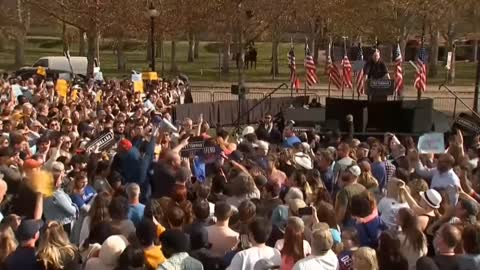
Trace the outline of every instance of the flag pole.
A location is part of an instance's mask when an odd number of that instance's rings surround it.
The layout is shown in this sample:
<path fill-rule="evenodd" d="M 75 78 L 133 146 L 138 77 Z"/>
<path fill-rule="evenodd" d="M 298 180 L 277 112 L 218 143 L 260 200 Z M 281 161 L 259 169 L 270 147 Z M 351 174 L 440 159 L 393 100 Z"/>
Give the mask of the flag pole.
<path fill-rule="evenodd" d="M 293 82 L 294 83 L 290 82 L 291 98 L 293 98 L 293 88 L 296 83 L 296 81 Z M 293 50 L 293 37 L 291 37 L 291 47 Z M 290 78 L 292 78 L 292 68 L 290 68 Z M 296 80 L 296 78 L 294 79 Z"/>
<path fill-rule="evenodd" d="M 307 71 L 305 68 L 305 64 L 304 64 L 305 74 L 305 82 L 304 95 L 304 99 L 307 103 L 308 105 L 308 101 L 306 99 L 308 87 L 308 83 L 307 76 L 308 76 Z M 304 63 L 305 63 L 305 59 L 307 55 L 308 38 L 306 36 L 305 39 L 305 44 L 304 51 L 305 55 L 304 56 Z"/>
<path fill-rule="evenodd" d="M 330 35 L 329 40 L 327 56 L 327 64 L 328 86 L 328 97 L 330 97 L 331 91 L 331 73 L 329 69 L 330 62 L 332 62 L 333 65 L 333 62 L 331 57 L 332 45 L 332 39 Z"/>
<path fill-rule="evenodd" d="M 424 46 L 425 39 L 426 21 L 426 14 L 423 19 L 422 33 L 421 40 L 421 48 L 425 47 Z M 422 96 L 422 92 L 421 89 L 417 89 L 417 100 L 420 101 Z M 423 58 L 422 60 L 424 60 Z M 425 63 L 424 64 L 425 66 Z M 426 74 L 425 75 L 426 77 Z"/>
<path fill-rule="evenodd" d="M 342 61 L 342 75 L 343 73 L 342 80 L 342 100 L 344 97 L 345 81 L 345 72 L 343 66 L 343 59 Z M 346 41 L 347 37 L 346 36 L 342 36 L 342 38 L 344 41 L 344 58 L 346 54 Z"/>

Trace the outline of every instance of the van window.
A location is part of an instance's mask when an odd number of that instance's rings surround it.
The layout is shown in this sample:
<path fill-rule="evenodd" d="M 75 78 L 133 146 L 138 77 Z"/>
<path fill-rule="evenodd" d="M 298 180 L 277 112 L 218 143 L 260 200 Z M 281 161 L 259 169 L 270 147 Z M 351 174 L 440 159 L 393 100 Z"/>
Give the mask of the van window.
<path fill-rule="evenodd" d="M 44 67 L 48 67 L 48 59 L 40 59 L 32 66 L 35 67 L 41 66 Z"/>

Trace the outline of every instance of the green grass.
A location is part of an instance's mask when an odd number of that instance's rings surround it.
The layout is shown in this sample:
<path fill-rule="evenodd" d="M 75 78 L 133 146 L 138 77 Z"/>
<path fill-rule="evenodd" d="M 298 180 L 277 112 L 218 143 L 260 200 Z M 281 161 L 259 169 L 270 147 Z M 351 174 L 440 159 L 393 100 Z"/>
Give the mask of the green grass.
<path fill-rule="evenodd" d="M 237 82 L 237 71 L 234 60 L 230 62 L 230 75 L 219 74 L 218 67 L 219 55 L 211 49 L 206 48 L 216 47 L 207 42 L 200 43 L 199 58 L 193 63 L 187 63 L 188 42 L 177 42 L 177 62 L 180 72 L 187 74 L 193 81 Z M 144 42 L 136 41 L 129 43 L 126 54 L 127 60 L 127 72 L 119 73 L 116 67 L 116 57 L 109 48 L 109 41 L 104 41 L 101 45 L 100 60 L 102 70 L 106 76 L 119 78 L 128 74 L 131 69 L 140 70 L 148 70 L 148 64 L 146 60 L 146 48 Z M 62 55 L 62 44 L 57 40 L 49 38 L 42 41 L 40 37 L 28 40 L 25 54 L 27 65 L 31 65 L 37 59 L 43 56 Z M 273 81 L 270 74 L 271 62 L 270 58 L 271 52 L 271 43 L 263 42 L 257 42 L 258 55 L 257 70 L 246 70 L 246 81 L 268 83 Z M 456 85 L 463 86 L 470 86 L 474 84 L 475 72 L 475 64 L 469 63 L 457 62 L 456 79 Z M 290 43 L 281 43 L 279 49 L 279 61 L 280 75 L 276 77 L 276 82 L 288 80 L 287 54 L 290 47 Z M 14 48 L 8 45 L 5 50 L 0 52 L 0 70 L 14 71 Z M 302 44 L 296 44 L 296 54 L 297 70 L 302 81 L 304 76 Z M 170 42 L 165 42 L 165 73 L 167 77 L 174 75 L 169 73 L 170 65 Z M 406 85 L 412 85 L 414 71 L 410 64 L 406 63 L 404 76 Z M 438 78 L 430 79 L 429 84 L 438 84 L 443 82 L 445 77 L 445 71 L 444 67 L 439 67 Z M 320 61 L 317 71 L 321 83 L 326 85 L 327 79 L 324 74 L 324 61 Z M 156 70 L 160 73 L 162 65 L 160 56 L 158 57 Z M 78 51 L 76 43 L 71 49 L 71 56 L 77 55 Z M 394 69 L 390 67 L 390 72 Z"/>

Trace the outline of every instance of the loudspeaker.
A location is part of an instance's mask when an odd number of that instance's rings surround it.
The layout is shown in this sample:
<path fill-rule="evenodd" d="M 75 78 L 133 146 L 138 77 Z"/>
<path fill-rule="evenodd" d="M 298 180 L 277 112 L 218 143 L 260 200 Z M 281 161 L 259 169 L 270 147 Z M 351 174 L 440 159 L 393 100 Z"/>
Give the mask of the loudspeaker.
<path fill-rule="evenodd" d="M 243 85 L 232 84 L 231 87 L 231 94 L 236 95 L 244 95 L 249 93 L 249 89 L 247 88 Z"/>
<path fill-rule="evenodd" d="M 432 129 L 432 123 L 433 99 L 423 99 L 419 101 L 415 100 L 383 101 L 384 102 L 370 102 L 368 105 L 368 119 L 367 130 L 370 131 L 385 132 L 383 131 L 406 133 L 421 133 L 430 132 Z"/>
<path fill-rule="evenodd" d="M 424 133 L 432 131 L 433 123 L 433 99 L 422 99 L 418 101 L 416 100 L 404 100 L 402 103 L 402 109 L 405 111 L 411 110 L 411 121 L 410 132 L 415 133 Z"/>
<path fill-rule="evenodd" d="M 353 115 L 355 132 L 387 132 L 414 133 L 424 133 L 432 130 L 433 123 L 432 119 L 433 107 L 433 99 L 411 100 L 385 101 L 370 101 L 328 98 L 326 100 L 326 111 L 325 118 L 328 120 L 337 120 L 342 130 L 345 129 L 346 116 L 349 114 Z"/>
<path fill-rule="evenodd" d="M 365 128 L 367 121 L 367 114 L 364 112 L 367 107 L 367 101 L 361 100 L 342 99 L 332 98 L 326 98 L 326 107 L 325 118 L 328 120 L 337 120 L 342 131 L 347 132 L 345 123 L 346 121 L 346 116 L 350 114 L 353 116 L 354 128 L 355 132 L 363 132 Z"/>
<path fill-rule="evenodd" d="M 239 91 L 238 85 L 234 84 L 232 84 L 231 87 L 231 94 L 234 95 L 238 95 Z"/>
<path fill-rule="evenodd" d="M 295 122 L 295 126 L 308 127 L 313 127 L 320 124 L 325 121 L 325 109 L 321 108 L 312 108 L 308 109 L 302 108 L 294 108 L 288 109 L 283 111 L 283 116 L 286 121 L 292 120 Z"/>

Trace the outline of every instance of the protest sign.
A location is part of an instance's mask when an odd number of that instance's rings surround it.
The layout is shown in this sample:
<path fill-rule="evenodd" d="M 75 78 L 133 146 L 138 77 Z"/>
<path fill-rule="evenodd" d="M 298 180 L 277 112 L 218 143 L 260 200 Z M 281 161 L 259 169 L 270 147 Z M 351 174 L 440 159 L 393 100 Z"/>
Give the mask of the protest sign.
<path fill-rule="evenodd" d="M 135 92 L 139 92 L 143 93 L 143 88 L 142 73 L 134 73 L 133 75 L 132 73 L 131 79 L 133 83 L 134 89 Z"/>
<path fill-rule="evenodd" d="M 56 81 L 56 90 L 58 95 L 65 98 L 67 97 L 68 88 L 68 84 L 66 80 L 60 79 Z"/>
<path fill-rule="evenodd" d="M 112 146 L 114 143 L 114 136 L 113 132 L 107 132 L 97 137 L 88 143 L 85 147 L 86 152 L 96 150 L 101 151 L 105 150 Z"/>
<path fill-rule="evenodd" d="M 36 73 L 41 76 L 46 77 L 47 73 L 46 75 L 46 69 L 44 67 L 40 66 L 36 68 L 38 69 L 37 70 Z"/>
<path fill-rule="evenodd" d="M 191 155 L 198 156 L 203 156 L 216 153 L 216 147 L 212 145 L 212 146 L 208 145 L 202 137 L 194 137 L 189 139 L 189 143 L 180 151 L 181 156 L 184 157 L 190 157 Z"/>
<path fill-rule="evenodd" d="M 158 80 L 158 76 L 157 72 L 143 72 L 141 75 L 143 80 L 147 80 L 151 81 Z"/>
<path fill-rule="evenodd" d="M 104 81 L 103 74 L 103 72 L 99 72 L 95 73 L 95 75 L 94 80 L 97 81 Z"/>
<path fill-rule="evenodd" d="M 418 150 L 420 154 L 424 154 L 431 153 L 435 154 L 444 153 L 445 151 L 444 135 L 441 133 L 428 133 L 419 137 L 418 144 Z"/>

